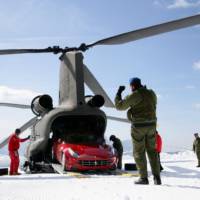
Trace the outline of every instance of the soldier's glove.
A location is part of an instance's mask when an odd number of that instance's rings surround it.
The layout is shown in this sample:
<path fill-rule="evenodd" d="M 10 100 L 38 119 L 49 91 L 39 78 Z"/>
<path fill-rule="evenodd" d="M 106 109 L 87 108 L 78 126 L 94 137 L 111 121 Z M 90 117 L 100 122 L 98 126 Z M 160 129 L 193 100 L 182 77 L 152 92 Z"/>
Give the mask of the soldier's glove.
<path fill-rule="evenodd" d="M 125 90 L 125 86 L 120 86 L 117 92 L 117 96 L 121 98 L 121 95 L 124 90 Z"/>
<path fill-rule="evenodd" d="M 29 139 L 30 139 L 30 135 L 26 138 Z"/>

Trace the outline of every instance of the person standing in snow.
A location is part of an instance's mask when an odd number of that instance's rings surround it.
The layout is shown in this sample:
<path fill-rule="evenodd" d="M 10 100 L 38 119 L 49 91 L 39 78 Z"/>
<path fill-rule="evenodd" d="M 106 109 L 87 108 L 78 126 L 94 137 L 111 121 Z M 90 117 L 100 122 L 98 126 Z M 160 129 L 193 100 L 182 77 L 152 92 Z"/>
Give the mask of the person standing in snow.
<path fill-rule="evenodd" d="M 158 157 L 160 165 L 160 171 L 164 170 L 163 169 L 162 165 L 161 164 L 160 158 L 160 154 L 162 150 L 162 138 L 158 132 L 157 130 L 156 132 L 156 150 L 158 154 Z"/>
<path fill-rule="evenodd" d="M 122 162 L 123 150 L 123 146 L 121 140 L 114 135 L 111 135 L 109 139 L 113 142 L 113 147 L 115 150 L 117 154 L 118 159 L 117 168 L 121 170 L 122 168 Z"/>
<path fill-rule="evenodd" d="M 20 142 L 24 142 L 28 140 L 30 137 L 29 135 L 27 138 L 21 139 L 18 137 L 21 132 L 21 130 L 20 129 L 16 129 L 14 133 L 10 136 L 8 145 L 8 149 L 11 162 L 10 163 L 10 170 L 9 175 L 20 175 L 20 173 L 18 173 L 19 161 L 20 163 L 18 150 L 20 147 Z"/>
<path fill-rule="evenodd" d="M 195 139 L 193 145 L 193 150 L 196 154 L 198 160 L 198 164 L 197 167 L 200 167 L 200 138 L 198 134 L 199 133 L 195 133 L 194 135 Z"/>
<path fill-rule="evenodd" d="M 137 184 L 149 184 L 148 178 L 147 167 L 146 152 L 147 152 L 149 159 L 152 171 L 154 178 L 154 184 L 159 185 L 161 184 L 160 172 L 160 168 L 159 164 L 158 155 L 155 148 L 156 144 L 156 122 L 157 124 L 156 111 L 157 99 L 156 95 L 153 90 L 148 89 L 141 84 L 141 80 L 138 78 L 131 78 L 130 81 L 130 85 L 132 92 L 131 94 L 122 99 L 122 93 L 125 89 L 125 86 L 120 86 L 117 92 L 115 99 L 115 106 L 117 110 L 128 110 L 127 115 L 132 124 L 131 131 L 132 140 L 133 144 L 133 153 L 137 167 L 139 171 L 140 176 L 139 180 L 134 183 Z"/>

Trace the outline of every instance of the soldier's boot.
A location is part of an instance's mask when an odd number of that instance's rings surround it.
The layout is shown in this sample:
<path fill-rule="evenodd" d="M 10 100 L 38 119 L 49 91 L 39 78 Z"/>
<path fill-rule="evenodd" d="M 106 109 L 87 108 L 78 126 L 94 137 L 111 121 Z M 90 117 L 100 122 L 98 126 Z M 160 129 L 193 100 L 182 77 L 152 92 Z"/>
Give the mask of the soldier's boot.
<path fill-rule="evenodd" d="M 138 180 L 134 182 L 135 184 L 144 185 L 148 185 L 149 183 L 148 178 L 139 178 Z"/>
<path fill-rule="evenodd" d="M 18 172 L 14 172 L 13 175 L 20 175 L 22 174 Z"/>
<path fill-rule="evenodd" d="M 160 176 L 154 176 L 154 184 L 157 185 L 161 185 L 162 184 Z"/>

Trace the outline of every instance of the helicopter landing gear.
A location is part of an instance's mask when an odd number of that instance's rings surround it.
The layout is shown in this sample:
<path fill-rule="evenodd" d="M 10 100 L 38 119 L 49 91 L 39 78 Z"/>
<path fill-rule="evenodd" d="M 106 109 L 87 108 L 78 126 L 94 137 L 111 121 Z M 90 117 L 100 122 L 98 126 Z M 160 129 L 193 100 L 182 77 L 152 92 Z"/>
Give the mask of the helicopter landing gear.
<path fill-rule="evenodd" d="M 25 161 L 24 165 L 23 166 L 23 170 L 28 174 L 43 173 L 54 173 L 54 169 L 52 167 L 51 163 L 45 163 L 44 161 L 40 162 L 29 161 Z"/>
<path fill-rule="evenodd" d="M 65 171 L 66 171 L 66 159 L 64 154 L 62 154 L 62 170 Z"/>

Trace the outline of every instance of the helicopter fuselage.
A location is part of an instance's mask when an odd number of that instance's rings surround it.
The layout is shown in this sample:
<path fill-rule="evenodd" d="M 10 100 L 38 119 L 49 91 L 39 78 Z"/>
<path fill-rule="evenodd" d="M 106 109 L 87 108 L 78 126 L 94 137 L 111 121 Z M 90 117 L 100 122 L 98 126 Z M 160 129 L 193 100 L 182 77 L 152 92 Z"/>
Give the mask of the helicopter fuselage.
<path fill-rule="evenodd" d="M 53 147 L 57 146 L 59 140 L 65 142 L 65 144 L 69 144 L 69 140 L 73 137 L 76 139 L 80 137 L 85 140 L 83 144 L 80 140 L 78 146 L 89 143 L 89 139 L 88 135 L 93 138 L 91 145 L 97 144 L 97 141 L 103 141 L 98 144 L 103 145 L 104 138 L 107 122 L 107 118 L 104 112 L 100 108 L 104 103 L 104 99 L 101 95 L 89 96 L 85 96 L 84 85 L 84 72 L 83 57 L 80 52 L 71 52 L 64 55 L 61 60 L 60 77 L 59 102 L 58 107 L 50 109 L 51 105 L 50 97 L 47 95 L 40 96 L 41 100 L 36 98 L 33 102 L 32 110 L 41 116 L 32 128 L 31 140 L 27 150 L 27 159 L 32 162 L 51 161 L 52 155 L 58 155 L 61 149 L 59 148 L 54 148 L 54 153 L 52 154 Z M 70 145 L 76 145 L 76 141 L 71 141 Z M 98 155 L 99 149 L 96 147 L 94 151 Z M 106 158 L 105 155 L 103 159 L 110 159 L 110 156 Z M 106 149 L 102 150 L 107 156 L 109 155 L 105 153 Z M 60 161 L 58 156 L 56 161 Z M 88 145 L 87 148 L 91 149 Z"/>

